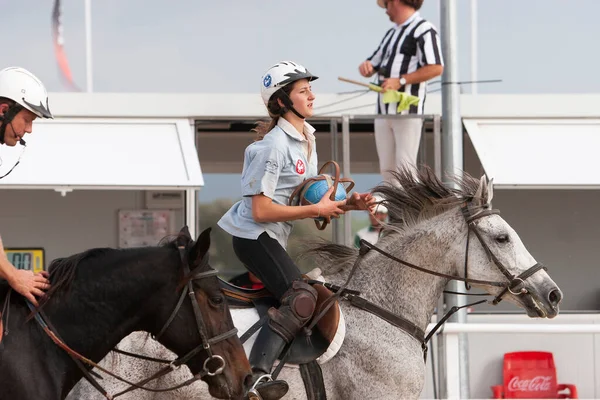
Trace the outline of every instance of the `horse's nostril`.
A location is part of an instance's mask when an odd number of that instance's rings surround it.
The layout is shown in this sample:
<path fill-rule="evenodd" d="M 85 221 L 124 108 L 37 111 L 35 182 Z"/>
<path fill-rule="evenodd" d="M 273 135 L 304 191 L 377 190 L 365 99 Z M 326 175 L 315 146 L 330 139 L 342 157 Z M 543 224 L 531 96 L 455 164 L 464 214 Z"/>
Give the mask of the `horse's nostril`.
<path fill-rule="evenodd" d="M 549 303 L 555 306 L 559 304 L 562 299 L 562 294 L 559 289 L 555 289 L 551 291 L 548 296 Z"/>

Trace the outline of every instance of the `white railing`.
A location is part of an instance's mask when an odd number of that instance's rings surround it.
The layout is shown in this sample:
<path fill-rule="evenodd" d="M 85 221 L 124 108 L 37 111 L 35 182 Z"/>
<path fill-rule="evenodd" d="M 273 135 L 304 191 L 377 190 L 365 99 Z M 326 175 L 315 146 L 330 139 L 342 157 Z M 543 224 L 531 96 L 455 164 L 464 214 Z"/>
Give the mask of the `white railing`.
<path fill-rule="evenodd" d="M 600 324 L 512 324 L 484 323 L 468 323 L 464 324 L 456 323 L 446 323 L 442 333 L 444 337 L 444 361 L 441 360 L 440 370 L 444 369 L 441 375 L 445 377 L 446 398 L 451 399 L 456 399 L 460 398 L 460 389 L 461 383 L 459 373 L 459 334 L 467 333 L 502 334 L 600 334 Z M 428 330 L 432 328 L 435 324 L 430 324 Z"/>

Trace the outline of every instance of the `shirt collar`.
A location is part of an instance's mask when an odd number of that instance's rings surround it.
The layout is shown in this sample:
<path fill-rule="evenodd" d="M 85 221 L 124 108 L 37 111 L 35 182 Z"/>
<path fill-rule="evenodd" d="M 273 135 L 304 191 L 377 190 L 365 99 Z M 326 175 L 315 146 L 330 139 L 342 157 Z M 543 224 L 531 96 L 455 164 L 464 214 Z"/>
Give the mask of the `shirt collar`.
<path fill-rule="evenodd" d="M 305 121 L 303 131 L 306 137 L 297 131 L 295 127 L 288 121 L 284 117 L 278 118 L 277 126 L 281 128 L 287 135 L 299 141 L 304 141 L 307 139 L 311 140 L 311 141 L 315 139 L 314 133 L 316 129 Z"/>
<path fill-rule="evenodd" d="M 418 11 L 415 11 L 413 15 L 408 18 L 404 23 L 396 25 L 398 26 L 396 27 L 403 27 L 408 25 L 411 23 L 420 15 Z"/>

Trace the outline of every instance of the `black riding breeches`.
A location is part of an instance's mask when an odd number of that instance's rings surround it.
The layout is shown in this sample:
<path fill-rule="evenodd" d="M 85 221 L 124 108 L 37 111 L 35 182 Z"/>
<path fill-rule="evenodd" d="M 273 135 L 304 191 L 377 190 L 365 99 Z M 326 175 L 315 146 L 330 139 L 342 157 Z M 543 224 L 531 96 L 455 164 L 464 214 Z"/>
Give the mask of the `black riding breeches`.
<path fill-rule="evenodd" d="M 292 285 L 293 281 L 301 279 L 302 273 L 282 246 L 274 239 L 264 232 L 256 240 L 240 238 L 234 236 L 232 241 L 234 250 L 237 256 L 247 269 L 259 278 L 268 290 L 280 300 L 284 294 Z"/>

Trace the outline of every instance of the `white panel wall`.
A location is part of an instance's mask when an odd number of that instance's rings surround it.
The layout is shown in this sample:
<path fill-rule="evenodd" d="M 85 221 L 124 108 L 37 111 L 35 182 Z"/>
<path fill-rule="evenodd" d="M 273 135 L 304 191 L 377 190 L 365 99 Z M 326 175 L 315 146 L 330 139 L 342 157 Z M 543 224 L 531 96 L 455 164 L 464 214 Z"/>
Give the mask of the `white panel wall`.
<path fill-rule="evenodd" d="M 58 193 L 50 190 L 10 190 L 0 190 L 0 234 L 6 247 L 24 247 L 29 246 L 44 247 L 46 251 L 46 268 L 53 259 L 66 256 L 95 247 L 118 247 L 118 209 L 135 209 L 144 207 L 144 192 L 134 191 L 74 191 L 63 197 Z M 176 228 L 183 226 L 183 213 L 179 210 L 176 214 Z"/>

